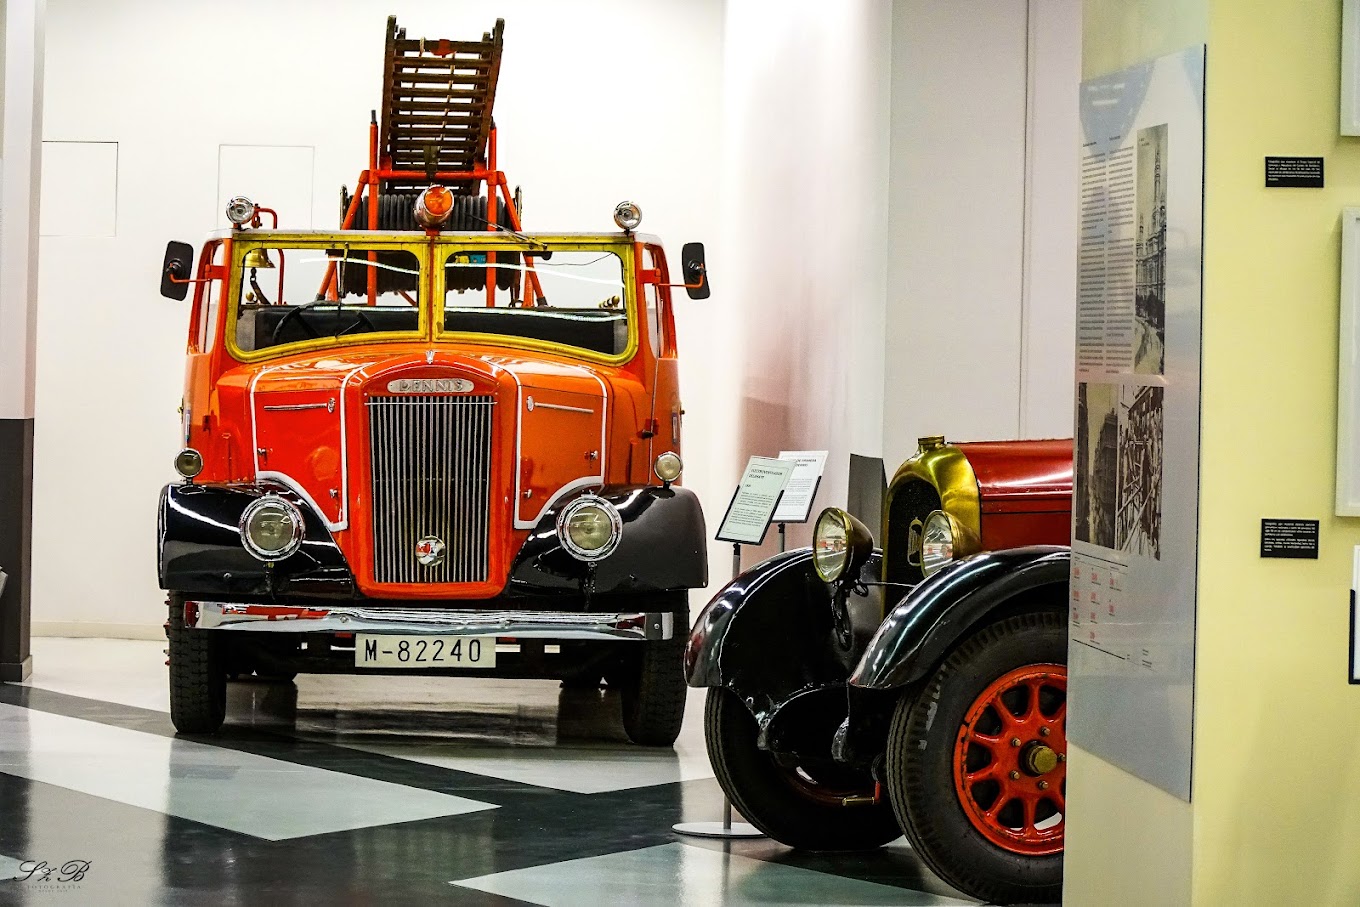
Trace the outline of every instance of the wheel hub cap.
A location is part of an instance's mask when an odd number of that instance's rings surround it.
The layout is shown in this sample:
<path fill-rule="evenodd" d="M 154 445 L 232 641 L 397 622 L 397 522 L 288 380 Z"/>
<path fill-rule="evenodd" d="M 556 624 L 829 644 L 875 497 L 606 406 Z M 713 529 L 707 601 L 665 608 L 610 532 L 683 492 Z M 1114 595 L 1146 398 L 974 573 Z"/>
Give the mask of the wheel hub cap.
<path fill-rule="evenodd" d="M 1035 776 L 1044 775 L 1056 769 L 1059 764 L 1058 756 L 1056 752 L 1046 745 L 1038 744 L 1028 748 L 1023 759 L 1023 766 L 1028 773 Z"/>

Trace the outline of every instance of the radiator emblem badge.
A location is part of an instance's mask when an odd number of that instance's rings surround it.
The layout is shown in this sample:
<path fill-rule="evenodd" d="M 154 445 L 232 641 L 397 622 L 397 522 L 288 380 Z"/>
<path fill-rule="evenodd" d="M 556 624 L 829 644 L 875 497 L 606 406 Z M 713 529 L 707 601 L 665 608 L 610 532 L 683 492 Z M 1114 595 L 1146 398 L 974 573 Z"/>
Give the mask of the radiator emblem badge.
<path fill-rule="evenodd" d="M 463 394 L 471 392 L 474 386 L 472 381 L 461 378 L 412 378 L 410 379 L 398 379 L 388 382 L 387 387 L 388 392 L 392 394 Z"/>
<path fill-rule="evenodd" d="M 438 566 L 444 562 L 446 555 L 446 546 L 442 540 L 433 536 L 427 536 L 420 539 L 415 546 L 416 558 L 421 565 L 428 567 Z"/>

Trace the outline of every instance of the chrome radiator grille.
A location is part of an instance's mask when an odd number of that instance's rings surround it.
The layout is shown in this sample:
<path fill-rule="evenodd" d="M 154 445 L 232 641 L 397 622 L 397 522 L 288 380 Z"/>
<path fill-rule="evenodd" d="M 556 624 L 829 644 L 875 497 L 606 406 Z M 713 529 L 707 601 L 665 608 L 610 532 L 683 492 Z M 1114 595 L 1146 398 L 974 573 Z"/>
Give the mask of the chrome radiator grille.
<path fill-rule="evenodd" d="M 369 398 L 368 405 L 372 459 L 372 504 L 374 543 L 374 581 L 381 583 L 456 583 L 485 582 L 488 573 L 489 497 L 493 396 L 412 395 Z M 443 546 L 443 562 L 427 565 L 419 561 L 416 548 L 423 539 L 437 539 Z"/>

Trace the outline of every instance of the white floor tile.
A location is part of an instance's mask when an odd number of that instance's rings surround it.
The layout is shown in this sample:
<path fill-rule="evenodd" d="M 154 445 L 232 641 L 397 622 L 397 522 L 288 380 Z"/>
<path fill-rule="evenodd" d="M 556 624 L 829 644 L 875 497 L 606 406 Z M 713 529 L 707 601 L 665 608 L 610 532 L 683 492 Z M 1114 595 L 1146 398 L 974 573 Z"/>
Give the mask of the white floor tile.
<path fill-rule="evenodd" d="M 633 907 L 637 905 L 675 905 L 679 907 L 769 907 L 773 905 L 815 905 L 819 907 L 924 907 L 928 905 L 966 905 L 972 902 L 757 860 L 720 851 L 674 843 L 639 850 L 499 873 L 451 883 L 548 907 Z"/>
<path fill-rule="evenodd" d="M 548 741 L 538 745 L 492 743 L 488 745 L 452 740 L 394 736 L 391 742 L 345 743 L 341 737 L 330 742 L 368 752 L 454 770 L 551 789 L 587 794 L 630 789 L 714 777 L 703 741 L 703 698 L 691 695 L 683 731 L 673 749 L 646 748 L 620 742 Z"/>
<path fill-rule="evenodd" d="M 278 840 L 495 809 L 493 804 L 320 769 L 221 748 L 8 705 L 0 704 L 0 772 L 25 778 L 271 840 Z"/>
<path fill-rule="evenodd" d="M 166 642 L 85 638 L 36 637 L 32 639 L 33 673 L 24 685 L 65 694 L 169 713 L 168 669 L 165 665 Z"/>

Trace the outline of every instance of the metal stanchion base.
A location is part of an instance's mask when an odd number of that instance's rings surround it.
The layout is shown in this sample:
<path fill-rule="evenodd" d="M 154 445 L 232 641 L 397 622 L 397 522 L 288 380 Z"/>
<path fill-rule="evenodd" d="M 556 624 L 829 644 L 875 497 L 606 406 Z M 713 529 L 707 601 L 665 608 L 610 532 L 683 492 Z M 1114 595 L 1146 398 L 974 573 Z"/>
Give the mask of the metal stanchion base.
<path fill-rule="evenodd" d="M 765 837 L 762 833 L 750 824 L 742 822 L 736 822 L 729 825 L 718 821 L 677 823 L 672 830 L 679 834 L 696 837 L 711 838 L 752 838 Z"/>
<path fill-rule="evenodd" d="M 719 822 L 714 821 L 679 823 L 673 826 L 673 830 L 679 834 L 697 837 L 730 839 L 735 838 L 753 838 L 764 837 L 764 834 L 751 825 L 743 822 L 732 822 L 733 813 L 731 801 L 724 797 L 723 810 L 723 820 Z"/>

